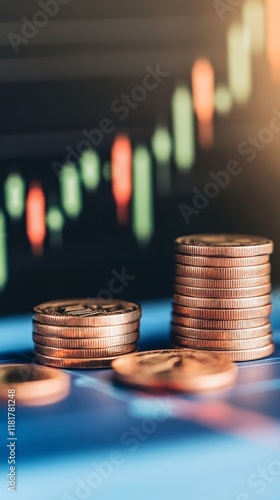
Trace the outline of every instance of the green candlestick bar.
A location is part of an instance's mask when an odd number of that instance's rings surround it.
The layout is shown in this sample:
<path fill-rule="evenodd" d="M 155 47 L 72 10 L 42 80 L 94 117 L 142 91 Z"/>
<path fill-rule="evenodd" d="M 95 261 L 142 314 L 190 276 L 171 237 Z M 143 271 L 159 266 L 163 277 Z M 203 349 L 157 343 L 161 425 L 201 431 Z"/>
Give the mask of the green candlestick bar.
<path fill-rule="evenodd" d="M 23 216 L 25 208 L 25 184 L 21 176 L 15 173 L 8 176 L 5 182 L 4 188 L 5 202 L 6 208 L 8 213 L 12 219 L 19 219 Z"/>
<path fill-rule="evenodd" d="M 96 190 L 100 182 L 101 175 L 100 166 L 100 159 L 96 151 L 92 150 L 88 150 L 83 153 L 80 160 L 81 172 L 83 182 L 85 186 L 88 190 Z"/>
<path fill-rule="evenodd" d="M 78 172 L 76 168 L 73 164 L 68 164 L 63 167 L 61 173 L 60 177 L 61 193 L 62 205 L 65 212 L 67 216 L 75 218 L 79 216 L 82 210 L 82 199 L 80 181 Z"/>
<path fill-rule="evenodd" d="M 228 88 L 224 85 L 218 85 L 215 91 L 215 109 L 218 114 L 225 115 L 229 113 L 231 111 L 232 107 L 232 97 Z"/>
<path fill-rule="evenodd" d="M 192 166 L 195 160 L 195 147 L 194 120 L 192 98 L 190 92 L 187 87 L 181 86 L 175 90 L 172 99 L 172 110 L 174 134 L 174 152 L 176 164 L 180 170 L 189 170 Z"/>
<path fill-rule="evenodd" d="M 153 134 L 151 144 L 154 155 L 156 160 L 157 166 L 157 181 L 156 183 L 158 192 L 161 194 L 166 194 L 170 191 L 171 185 L 171 167 L 170 163 L 172 150 L 172 143 L 170 135 L 167 127 L 162 126 L 158 126 Z"/>
<path fill-rule="evenodd" d="M 46 218 L 47 224 L 50 234 L 51 243 L 54 245 L 61 245 L 62 243 L 62 233 L 65 221 L 64 217 L 61 211 L 58 207 L 54 206 L 50 206 L 48 210 Z"/>
<path fill-rule="evenodd" d="M 148 243 L 153 233 L 154 229 L 153 201 L 152 182 L 152 165 L 149 153 L 145 146 L 136 146 L 133 157 L 133 230 L 138 241 L 143 244 Z"/>

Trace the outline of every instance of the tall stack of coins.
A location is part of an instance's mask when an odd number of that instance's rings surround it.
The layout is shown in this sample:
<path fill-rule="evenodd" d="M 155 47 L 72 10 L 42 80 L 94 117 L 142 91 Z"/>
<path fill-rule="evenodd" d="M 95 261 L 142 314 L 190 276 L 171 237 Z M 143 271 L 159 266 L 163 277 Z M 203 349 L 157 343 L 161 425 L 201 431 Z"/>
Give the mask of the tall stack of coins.
<path fill-rule="evenodd" d="M 109 367 L 116 357 L 133 352 L 137 349 L 137 343 L 139 336 L 139 329 L 141 313 L 141 307 L 137 304 L 120 300 L 95 298 L 90 299 L 64 300 L 48 302 L 35 307 L 33 317 L 33 336 L 35 352 L 35 360 L 39 363 L 53 367 L 66 368 L 88 368 L 88 369 Z"/>
<path fill-rule="evenodd" d="M 220 352 L 233 361 L 243 361 L 263 358 L 273 353 L 274 347 L 269 317 L 271 312 L 271 293 L 269 255 L 273 250 L 273 241 L 256 236 L 221 234 L 185 235 L 175 240 L 175 283 L 174 288 L 171 341 L 174 346 Z"/>

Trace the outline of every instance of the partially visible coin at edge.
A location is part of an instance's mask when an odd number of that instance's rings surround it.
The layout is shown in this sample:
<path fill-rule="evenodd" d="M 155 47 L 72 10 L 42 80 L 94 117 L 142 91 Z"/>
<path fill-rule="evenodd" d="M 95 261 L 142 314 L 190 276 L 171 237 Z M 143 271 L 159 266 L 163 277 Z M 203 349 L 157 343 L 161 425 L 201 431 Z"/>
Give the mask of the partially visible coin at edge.
<path fill-rule="evenodd" d="M 16 403 L 28 406 L 51 404 L 59 401 L 65 398 L 70 393 L 71 380 L 70 376 L 66 373 L 53 369 L 38 366 L 34 364 L 0 364 L 0 400 L 7 403 L 8 399 L 8 390 L 14 390 Z"/>

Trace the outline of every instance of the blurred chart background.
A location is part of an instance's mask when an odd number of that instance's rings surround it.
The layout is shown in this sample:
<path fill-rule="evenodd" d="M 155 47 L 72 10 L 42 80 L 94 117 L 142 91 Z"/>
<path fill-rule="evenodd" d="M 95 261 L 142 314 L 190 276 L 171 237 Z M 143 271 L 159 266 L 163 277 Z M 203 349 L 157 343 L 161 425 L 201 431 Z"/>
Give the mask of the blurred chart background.
<path fill-rule="evenodd" d="M 0 314 L 27 311 L 36 303 L 58 297 L 107 295 L 111 278 L 121 275 L 114 293 L 120 297 L 146 299 L 171 296 L 173 264 L 172 259 L 173 240 L 177 235 L 199 232 L 225 231 L 255 233 L 270 237 L 275 241 L 275 252 L 272 259 L 274 284 L 280 282 L 280 264 L 277 258 L 280 247 L 279 223 L 280 201 L 280 40 L 279 34 L 280 0 L 209 1 L 145 0 L 93 3 L 89 0 L 71 0 L 60 5 L 57 13 L 39 17 L 44 10 L 37 2 L 29 0 L 23 3 L 18 1 L 1 6 L 0 39 L 0 97 L 1 107 L 0 138 Z M 234 161 L 240 166 L 240 174 L 231 177 L 226 186 L 207 190 L 215 172 L 225 171 L 227 164 Z M 198 192 L 204 195 L 200 200 L 202 208 L 189 211 Z"/>

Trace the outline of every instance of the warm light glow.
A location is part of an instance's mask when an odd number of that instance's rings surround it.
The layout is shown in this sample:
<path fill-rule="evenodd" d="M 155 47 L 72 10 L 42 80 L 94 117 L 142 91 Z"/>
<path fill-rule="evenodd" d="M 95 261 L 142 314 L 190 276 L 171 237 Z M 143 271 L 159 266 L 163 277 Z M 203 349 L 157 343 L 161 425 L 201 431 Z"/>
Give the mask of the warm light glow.
<path fill-rule="evenodd" d="M 264 53 L 265 41 L 265 11 L 264 7 L 263 0 L 245 0 L 242 6 L 242 17 L 243 25 L 247 27 L 249 31 L 250 35 L 250 49 L 252 53 L 258 55 Z"/>
<path fill-rule="evenodd" d="M 26 205 L 26 225 L 27 235 L 32 247 L 32 249 L 35 255 L 40 255 L 43 250 L 43 245 L 46 235 L 46 229 L 45 214 L 46 210 L 45 203 L 45 197 L 42 189 L 39 184 L 34 184 L 30 189 L 27 196 Z"/>
<path fill-rule="evenodd" d="M 125 225 L 128 223 L 129 205 L 132 194 L 132 149 L 128 136 L 122 135 L 115 139 L 112 149 L 111 157 L 112 163 L 112 191 L 117 207 L 117 215 L 118 221 L 121 225 Z"/>
<path fill-rule="evenodd" d="M 233 98 L 237 103 L 242 104 L 248 101 L 251 94 L 252 88 L 251 58 L 250 45 L 250 32 L 248 27 L 237 23 L 231 25 L 228 31 L 227 37 L 228 63 L 228 82 L 230 91 Z"/>
<path fill-rule="evenodd" d="M 280 83 L 280 38 L 279 33 L 280 11 L 280 0 L 266 0 L 266 4 L 267 10 L 266 15 L 267 23 L 266 27 L 267 33 L 267 54 L 269 62 L 271 66 L 272 79 L 276 83 Z"/>
<path fill-rule="evenodd" d="M 199 141 L 202 147 L 210 147 L 213 143 L 213 124 L 214 102 L 214 72 L 210 63 L 206 60 L 200 59 L 202 60 L 197 60 L 193 67 L 192 72 L 193 103 L 195 112 L 197 116 L 198 122 Z"/>

